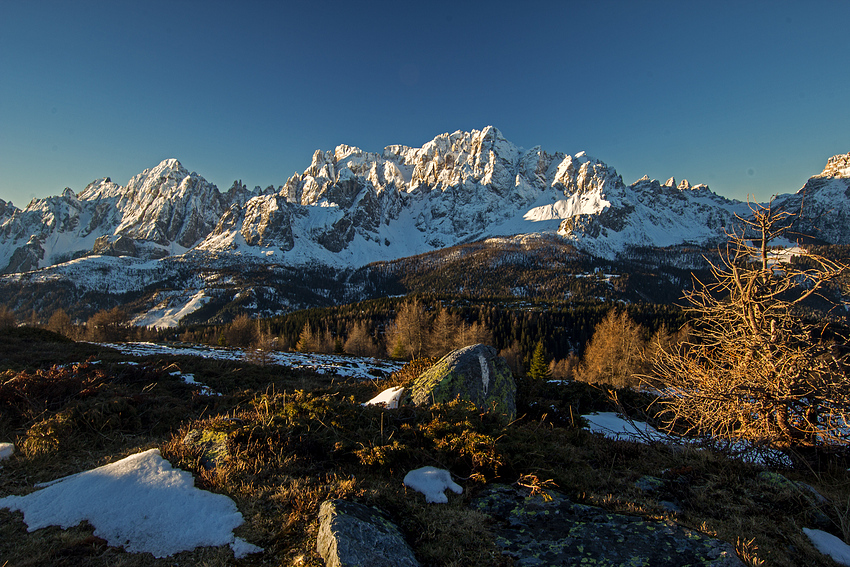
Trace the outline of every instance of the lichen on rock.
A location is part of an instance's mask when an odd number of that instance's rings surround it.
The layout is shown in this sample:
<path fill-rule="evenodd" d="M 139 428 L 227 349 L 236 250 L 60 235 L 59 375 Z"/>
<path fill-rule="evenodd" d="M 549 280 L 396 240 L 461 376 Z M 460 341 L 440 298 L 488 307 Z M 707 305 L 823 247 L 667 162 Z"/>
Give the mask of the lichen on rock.
<path fill-rule="evenodd" d="M 516 415 L 516 386 L 511 371 L 503 357 L 497 356 L 496 350 L 490 346 L 479 344 L 462 348 L 449 353 L 418 377 L 413 385 L 411 394 L 413 403 L 418 406 L 447 403 L 458 398 L 469 401 L 482 410 L 492 410 L 512 420 Z"/>
<path fill-rule="evenodd" d="M 731 545 L 669 521 L 654 521 L 635 516 L 611 513 L 601 508 L 574 503 L 556 491 L 547 491 L 548 499 L 539 496 L 530 496 L 518 489 L 502 485 L 493 485 L 472 502 L 473 507 L 493 518 L 497 524 L 494 535 L 503 552 L 512 558 L 517 566 L 594 565 L 606 566 L 633 565 L 651 565 L 655 567 L 676 567 L 683 565 L 721 567 L 737 567 L 743 565 Z"/>

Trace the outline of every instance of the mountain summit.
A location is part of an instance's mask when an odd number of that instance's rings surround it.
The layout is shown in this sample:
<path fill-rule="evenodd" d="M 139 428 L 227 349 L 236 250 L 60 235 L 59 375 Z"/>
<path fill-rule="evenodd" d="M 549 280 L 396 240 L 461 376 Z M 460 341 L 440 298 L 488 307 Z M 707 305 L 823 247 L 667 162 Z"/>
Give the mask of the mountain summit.
<path fill-rule="evenodd" d="M 133 177 L 124 187 L 107 178 L 96 180 L 77 195 L 68 189 L 60 196 L 32 201 L 23 211 L 4 203 L 0 209 L 0 265 L 7 274 L 55 265 L 84 255 L 103 254 L 158 258 L 186 252 L 247 255 L 292 265 L 315 264 L 356 267 L 373 261 L 394 259 L 488 237 L 535 233 L 557 233 L 583 251 L 612 259 L 628 248 L 686 244 L 709 245 L 721 241 L 735 214 L 747 214 L 747 205 L 718 196 L 706 187 L 670 179 L 663 183 L 645 177 L 627 186 L 613 168 L 583 153 L 572 155 L 516 147 L 491 125 L 480 131 L 444 133 L 419 148 L 391 144 L 378 154 L 343 144 L 330 151 L 317 150 L 303 173 L 294 175 L 278 188 L 250 191 L 237 182 L 226 194 L 172 158 Z M 850 161 L 849 154 L 831 157 L 822 173 L 812 178 L 799 193 L 778 199 L 785 208 L 805 205 L 804 220 L 798 228 L 814 231 L 823 242 L 847 241 L 849 227 L 845 213 Z M 826 215 L 837 208 L 839 215 Z"/>
<path fill-rule="evenodd" d="M 249 190 L 238 181 L 225 193 L 172 158 L 133 177 L 124 187 L 104 177 L 93 182 L 77 195 L 68 188 L 59 196 L 34 200 L 23 210 L 0 200 L 0 270 L 10 282 L 65 281 L 82 289 L 102 290 L 102 282 L 86 279 L 105 271 L 113 274 L 110 292 L 185 286 L 193 298 L 202 297 L 211 282 L 231 281 L 218 275 L 198 276 L 205 270 L 227 270 L 231 274 L 243 274 L 260 265 L 282 270 L 321 269 L 330 274 L 491 238 L 541 234 L 595 257 L 614 260 L 652 249 L 675 246 L 713 247 L 725 240 L 738 215 L 749 215 L 748 204 L 720 197 L 704 185 L 669 179 L 664 183 L 644 177 L 628 186 L 611 166 L 582 152 L 574 155 L 517 147 L 492 126 L 479 131 L 443 133 L 418 149 L 396 144 L 374 153 L 346 145 L 314 153 L 307 168 L 278 187 Z M 794 229 L 798 234 L 825 243 L 850 242 L 850 158 L 849 154 L 830 157 L 822 173 L 813 177 L 795 194 L 775 197 L 774 206 L 799 213 Z"/>

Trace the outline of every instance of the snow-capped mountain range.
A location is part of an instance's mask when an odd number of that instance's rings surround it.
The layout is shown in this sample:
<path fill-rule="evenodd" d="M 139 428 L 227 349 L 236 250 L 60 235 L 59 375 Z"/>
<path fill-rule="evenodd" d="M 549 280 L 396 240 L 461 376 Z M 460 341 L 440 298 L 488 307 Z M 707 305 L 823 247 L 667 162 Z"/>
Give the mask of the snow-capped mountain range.
<path fill-rule="evenodd" d="M 166 259 L 197 263 L 260 263 L 291 266 L 327 266 L 337 269 L 356 268 L 371 262 L 396 259 L 490 237 L 538 233 L 558 235 L 586 253 L 611 260 L 631 247 L 664 247 L 682 244 L 713 245 L 725 239 L 724 231 L 734 225 L 736 214 L 747 215 L 747 204 L 718 196 L 703 185 L 641 179 L 627 186 L 613 168 L 582 153 L 573 156 L 543 151 L 539 146 L 526 151 L 507 141 L 495 127 L 441 135 L 419 148 L 393 145 L 376 154 L 342 144 L 331 151 L 316 151 L 308 168 L 275 188 L 249 190 L 238 182 L 225 193 L 172 158 L 140 173 L 122 187 L 107 178 L 94 181 L 77 195 L 68 188 L 59 196 L 33 200 L 23 211 L 0 199 L 0 272 L 7 274 L 41 271 L 26 278 L 68 278 L 87 270 L 80 262 L 96 265 L 118 260 L 145 274 L 144 285 L 154 285 Z M 830 158 L 825 169 L 795 194 L 779 196 L 774 205 L 803 212 L 797 228 L 828 243 L 850 243 L 850 158 L 849 154 Z"/>

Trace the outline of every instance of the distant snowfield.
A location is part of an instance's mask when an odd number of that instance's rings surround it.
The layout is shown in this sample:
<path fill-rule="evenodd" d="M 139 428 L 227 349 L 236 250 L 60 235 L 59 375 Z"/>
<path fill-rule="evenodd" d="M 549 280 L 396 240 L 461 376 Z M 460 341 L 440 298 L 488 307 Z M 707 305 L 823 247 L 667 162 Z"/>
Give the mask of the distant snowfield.
<path fill-rule="evenodd" d="M 268 351 L 268 363 L 296 369 L 308 369 L 320 374 L 333 374 L 341 377 L 366 380 L 385 377 L 401 368 L 403 363 L 378 359 L 339 355 L 330 355 Z M 250 349 L 220 348 L 198 345 L 174 346 L 143 342 L 131 343 L 103 343 L 103 345 L 117 350 L 123 354 L 140 357 L 153 355 L 196 356 L 218 360 L 243 361 Z"/>
<path fill-rule="evenodd" d="M 155 307 L 132 321 L 132 325 L 159 328 L 174 328 L 178 326 L 181 319 L 205 305 L 209 300 L 203 289 L 193 294 L 189 291 L 176 293 L 164 299 Z"/>

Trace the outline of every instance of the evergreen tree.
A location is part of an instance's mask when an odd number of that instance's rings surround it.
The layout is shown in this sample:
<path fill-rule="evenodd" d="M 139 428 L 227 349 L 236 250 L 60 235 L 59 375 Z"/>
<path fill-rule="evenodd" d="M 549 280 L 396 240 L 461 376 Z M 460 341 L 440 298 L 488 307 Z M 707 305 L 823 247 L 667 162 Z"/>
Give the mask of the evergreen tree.
<path fill-rule="evenodd" d="M 415 359 L 421 357 L 427 344 L 429 331 L 429 319 L 421 302 L 418 298 L 402 304 L 393 323 L 387 327 L 387 350 L 393 358 L 406 358 Z"/>
<path fill-rule="evenodd" d="M 542 341 L 538 341 L 533 352 L 529 366 L 529 377 L 535 380 L 541 380 L 546 378 L 549 373 L 549 368 L 546 361 L 544 347 Z"/>
<path fill-rule="evenodd" d="M 73 331 L 73 327 L 72 322 L 69 316 L 65 311 L 65 310 L 61 308 L 53 312 L 48 322 L 47 328 L 52 331 L 63 335 L 72 339 Z"/>
<path fill-rule="evenodd" d="M 304 324 L 295 348 L 300 352 L 319 352 L 321 339 L 315 331 L 314 331 L 309 322 Z"/>
<path fill-rule="evenodd" d="M 350 354 L 360 356 L 377 356 L 378 352 L 377 346 L 374 341 L 370 333 L 366 324 L 359 320 L 354 326 L 349 334 L 347 339 L 344 344 L 344 351 Z"/>

